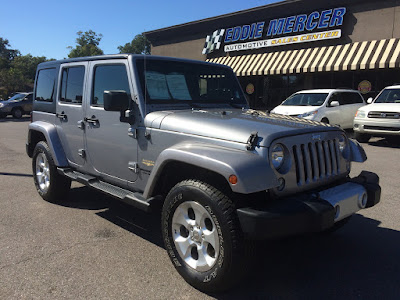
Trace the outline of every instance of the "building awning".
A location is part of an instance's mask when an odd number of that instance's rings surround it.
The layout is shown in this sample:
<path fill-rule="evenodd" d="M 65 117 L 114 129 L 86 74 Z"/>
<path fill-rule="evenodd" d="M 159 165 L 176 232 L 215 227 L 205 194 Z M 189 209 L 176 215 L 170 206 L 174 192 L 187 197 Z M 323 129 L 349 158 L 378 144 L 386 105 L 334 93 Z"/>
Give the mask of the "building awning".
<path fill-rule="evenodd" d="M 220 57 L 207 59 L 208 62 L 223 64 L 232 67 L 237 76 L 244 76 L 267 75 L 319 72 L 346 71 L 351 70 L 364 70 L 394 68 L 400 68 L 400 38 L 389 39 L 359 42 L 332 46 L 274 52 L 269 53 Z"/>

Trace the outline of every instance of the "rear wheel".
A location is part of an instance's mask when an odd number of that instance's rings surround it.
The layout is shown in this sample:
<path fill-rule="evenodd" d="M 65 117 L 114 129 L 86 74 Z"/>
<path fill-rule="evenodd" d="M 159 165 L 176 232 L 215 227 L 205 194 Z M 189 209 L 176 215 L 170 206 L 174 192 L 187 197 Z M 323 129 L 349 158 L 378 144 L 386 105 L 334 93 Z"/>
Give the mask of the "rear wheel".
<path fill-rule="evenodd" d="M 369 140 L 371 136 L 369 134 L 359 133 L 355 132 L 354 135 L 356 140 L 361 143 L 367 143 Z"/>
<path fill-rule="evenodd" d="M 329 120 L 326 118 L 322 118 L 321 122 L 327 124 L 329 124 Z"/>
<path fill-rule="evenodd" d="M 14 118 L 19 119 L 22 117 L 23 113 L 22 109 L 20 108 L 15 108 L 14 110 L 13 108 L 12 114 Z"/>
<path fill-rule="evenodd" d="M 244 242 L 239 223 L 232 201 L 217 188 L 197 180 L 185 180 L 173 187 L 167 196 L 162 210 L 162 230 L 165 246 L 172 262 L 179 273 L 190 284 L 203 292 L 214 292 L 227 289 L 239 279 L 243 272 L 240 267 L 245 260 Z"/>
<path fill-rule="evenodd" d="M 33 153 L 32 166 L 34 181 L 37 190 L 40 195 L 44 200 L 55 203 L 63 201 L 67 196 L 71 185 L 71 180 L 61 175 L 57 171 L 56 166 L 53 159 L 49 148 L 46 142 L 40 141 L 36 146 Z"/>

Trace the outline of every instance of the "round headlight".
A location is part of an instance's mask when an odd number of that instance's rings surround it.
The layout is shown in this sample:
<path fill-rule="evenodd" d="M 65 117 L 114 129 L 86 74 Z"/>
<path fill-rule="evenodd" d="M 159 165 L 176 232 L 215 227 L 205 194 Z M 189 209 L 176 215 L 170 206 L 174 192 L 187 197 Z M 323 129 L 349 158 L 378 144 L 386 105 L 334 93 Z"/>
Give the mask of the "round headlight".
<path fill-rule="evenodd" d="M 343 135 L 341 135 L 338 140 L 339 150 L 340 148 L 341 153 L 343 153 L 346 148 L 347 144 L 347 138 Z"/>
<path fill-rule="evenodd" d="M 271 160 L 274 167 L 277 171 L 283 164 L 284 160 L 284 147 L 280 144 L 276 144 L 271 150 Z"/>

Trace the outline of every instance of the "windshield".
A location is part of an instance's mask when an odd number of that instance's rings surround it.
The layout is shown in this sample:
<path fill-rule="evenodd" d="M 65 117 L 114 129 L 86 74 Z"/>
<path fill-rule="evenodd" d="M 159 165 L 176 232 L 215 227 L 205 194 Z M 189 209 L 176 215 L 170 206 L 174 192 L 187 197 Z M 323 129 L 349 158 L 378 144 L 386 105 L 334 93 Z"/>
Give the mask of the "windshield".
<path fill-rule="evenodd" d="M 377 98 L 374 103 L 400 103 L 400 89 L 386 89 L 382 91 Z"/>
<path fill-rule="evenodd" d="M 23 98 L 27 95 L 25 94 L 17 94 L 15 95 L 9 99 L 8 99 L 9 101 L 16 100 L 20 100 L 25 99 Z"/>
<path fill-rule="evenodd" d="M 328 95 L 328 93 L 297 93 L 299 94 L 294 94 L 292 95 L 283 102 L 282 105 L 289 106 L 321 106 L 324 102 L 326 98 Z"/>
<path fill-rule="evenodd" d="M 232 71 L 228 68 L 216 66 L 185 62 L 158 60 L 150 59 L 145 61 L 144 59 L 137 59 L 137 66 L 139 79 L 142 89 L 145 93 L 147 103 L 186 103 L 190 104 L 223 103 L 238 107 L 247 106 L 246 101 L 236 78 Z"/>

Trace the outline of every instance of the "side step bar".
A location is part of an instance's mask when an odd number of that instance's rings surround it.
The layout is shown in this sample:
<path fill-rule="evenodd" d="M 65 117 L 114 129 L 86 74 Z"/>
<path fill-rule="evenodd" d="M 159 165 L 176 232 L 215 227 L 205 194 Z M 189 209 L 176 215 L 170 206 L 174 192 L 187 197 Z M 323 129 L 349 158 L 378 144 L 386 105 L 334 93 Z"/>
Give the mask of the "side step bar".
<path fill-rule="evenodd" d="M 69 168 L 57 168 L 59 173 L 71 179 L 87 186 L 93 188 L 106 194 L 114 197 L 122 201 L 127 204 L 131 205 L 146 212 L 151 212 L 151 205 L 161 200 L 160 196 L 153 197 L 146 199 L 143 197 L 141 193 L 129 191 L 129 190 L 104 182 L 93 176 L 81 173 L 73 170 Z"/>

